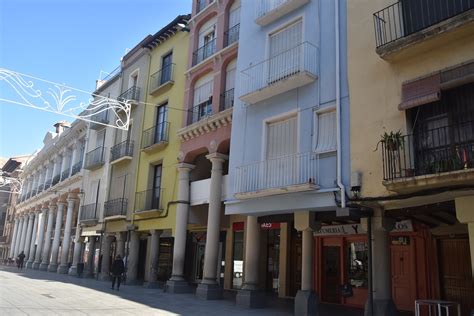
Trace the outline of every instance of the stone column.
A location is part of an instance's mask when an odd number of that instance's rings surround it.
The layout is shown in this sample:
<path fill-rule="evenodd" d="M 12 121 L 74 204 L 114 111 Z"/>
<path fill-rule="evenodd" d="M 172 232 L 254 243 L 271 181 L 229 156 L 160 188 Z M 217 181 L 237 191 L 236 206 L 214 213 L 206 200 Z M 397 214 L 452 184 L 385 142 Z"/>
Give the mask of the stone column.
<path fill-rule="evenodd" d="M 34 217 L 34 213 L 29 213 L 29 218 L 28 222 L 26 239 L 25 244 L 24 253 L 26 257 L 25 258 L 25 263 L 28 261 L 29 257 L 30 250 L 31 244 L 31 239 L 33 228 Z"/>
<path fill-rule="evenodd" d="M 58 259 L 61 234 L 62 225 L 64 210 L 66 206 L 66 202 L 59 200 L 57 208 L 55 224 L 55 228 L 52 246 L 51 253 L 51 258 L 50 263 L 48 267 L 48 271 L 53 272 L 57 272 L 58 266 Z"/>
<path fill-rule="evenodd" d="M 62 241 L 61 257 L 60 264 L 58 268 L 58 273 L 63 274 L 67 274 L 69 269 L 68 263 L 69 247 L 70 249 L 71 239 L 72 225 L 74 206 L 75 208 L 75 203 L 77 199 L 68 197 L 67 201 L 67 205 L 68 203 L 65 224 L 63 242 Z"/>
<path fill-rule="evenodd" d="M 25 215 L 22 216 L 21 226 L 21 230 L 20 241 L 17 253 L 17 257 L 23 250 L 24 252 L 25 238 L 26 240 L 27 227 L 28 217 Z"/>
<path fill-rule="evenodd" d="M 130 284 L 136 283 L 137 279 L 138 268 L 139 250 L 139 234 L 134 231 L 130 231 L 129 251 L 126 264 L 127 264 L 127 283 Z"/>
<path fill-rule="evenodd" d="M 82 252 L 84 245 L 84 237 L 79 236 L 74 240 L 73 247 L 74 245 L 73 252 L 73 261 L 71 266 L 68 271 L 69 276 L 70 275 L 77 275 L 77 265 L 82 262 Z"/>
<path fill-rule="evenodd" d="M 100 277 L 101 280 L 109 280 L 110 278 L 110 250 L 111 244 L 114 238 L 111 236 L 104 235 L 103 241 L 102 252 L 101 270 Z"/>
<path fill-rule="evenodd" d="M 201 298 L 207 300 L 222 299 L 223 290 L 222 287 L 218 285 L 217 280 L 218 255 L 220 228 L 221 211 L 222 179 L 222 167 L 224 162 L 228 157 L 218 153 L 214 153 L 206 156 L 212 163 L 209 204 L 207 228 L 203 275 L 203 279 L 196 289 L 196 295 Z"/>
<path fill-rule="evenodd" d="M 18 217 L 17 219 L 18 223 L 18 227 L 16 235 L 16 239 L 14 247 L 13 256 L 15 259 L 18 255 L 18 251 L 20 247 L 20 243 L 22 231 L 21 232 L 23 225 L 23 217 Z"/>
<path fill-rule="evenodd" d="M 50 257 L 51 241 L 54 219 L 55 215 L 55 210 L 57 209 L 57 205 L 55 204 L 50 204 L 49 210 L 48 213 L 48 217 L 46 231 L 44 239 L 43 253 L 42 257 L 42 261 L 40 266 L 40 270 L 45 271 L 47 270 L 50 262 Z"/>
<path fill-rule="evenodd" d="M 263 307 L 265 303 L 265 297 L 259 288 L 259 273 L 260 251 L 260 227 L 258 223 L 258 218 L 254 216 L 247 216 L 245 231 L 246 229 L 245 244 L 244 278 L 245 280 L 241 290 L 238 293 L 236 297 L 236 303 L 239 305 L 251 308 L 256 308 Z"/>
<path fill-rule="evenodd" d="M 182 163 L 177 166 L 178 172 L 178 194 L 177 199 L 179 203 L 176 208 L 176 227 L 174 235 L 175 239 L 174 243 L 173 258 L 172 276 L 167 283 L 166 291 L 172 293 L 187 293 L 192 292 L 192 289 L 185 280 L 184 275 L 185 252 L 186 248 L 186 237 L 189 212 L 189 198 L 190 200 L 189 191 L 190 187 L 189 180 L 189 173 L 194 167 L 193 165 Z"/>
<path fill-rule="evenodd" d="M 94 277 L 94 261 L 95 247 L 96 237 L 94 236 L 90 237 L 89 236 L 88 247 L 89 251 L 87 257 L 87 268 L 86 277 Z"/>
<path fill-rule="evenodd" d="M 35 256 L 35 260 L 33 264 L 33 269 L 39 269 L 39 267 L 41 263 L 41 256 L 43 248 L 44 234 L 45 223 L 48 211 L 48 207 L 44 207 L 42 211 L 41 216 L 39 220 L 38 227 L 39 235 L 38 233 L 37 246 Z"/>
<path fill-rule="evenodd" d="M 32 229 L 32 234 L 30 242 L 30 249 L 28 257 L 28 261 L 25 266 L 29 269 L 31 269 L 35 260 L 36 246 L 35 248 L 36 239 L 38 231 L 38 226 L 39 216 L 40 212 L 38 210 L 34 212 L 34 221 Z"/>
<path fill-rule="evenodd" d="M 120 255 L 122 259 L 124 258 L 125 254 L 125 247 L 126 237 L 124 233 L 122 232 L 116 234 L 116 255 Z"/>
<path fill-rule="evenodd" d="M 474 200 L 474 196 L 467 196 L 465 197 L 455 198 L 456 215 L 459 221 L 464 224 L 467 224 L 468 231 L 469 237 L 470 253 L 472 274 L 474 279 L 474 214 L 473 210 Z"/>
<path fill-rule="evenodd" d="M 151 240 L 149 260 L 148 266 L 150 270 L 149 279 L 146 286 L 150 288 L 158 288 L 157 280 L 158 282 L 158 265 L 159 247 L 159 243 L 161 231 L 157 230 L 151 230 Z"/>
<path fill-rule="evenodd" d="M 14 257 L 16 244 L 17 240 L 17 236 L 19 223 L 20 222 L 18 218 L 17 217 L 14 221 L 14 226 L 11 245 L 10 247 L 9 258 Z"/>

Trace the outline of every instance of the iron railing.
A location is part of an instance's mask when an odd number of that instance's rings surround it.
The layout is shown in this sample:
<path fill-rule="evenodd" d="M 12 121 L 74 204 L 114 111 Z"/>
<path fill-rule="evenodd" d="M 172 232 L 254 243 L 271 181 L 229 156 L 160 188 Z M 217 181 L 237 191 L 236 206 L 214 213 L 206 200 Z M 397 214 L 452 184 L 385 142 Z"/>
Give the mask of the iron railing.
<path fill-rule="evenodd" d="M 104 82 L 109 80 L 120 74 L 121 70 L 121 66 L 116 67 L 115 69 L 102 79 Z"/>
<path fill-rule="evenodd" d="M 317 184 L 319 171 L 319 159 L 318 155 L 312 152 L 299 153 L 262 161 L 250 164 L 236 168 L 236 180 L 235 187 L 237 193 L 243 193 L 275 188 L 281 188 L 301 184 Z"/>
<path fill-rule="evenodd" d="M 126 216 L 127 214 L 128 199 L 124 198 L 119 198 L 111 200 L 105 202 L 104 205 L 104 217 L 119 216 Z"/>
<path fill-rule="evenodd" d="M 119 94 L 118 100 L 123 102 L 124 101 L 128 100 L 135 101 L 139 101 L 140 95 L 140 88 L 136 86 L 133 86 L 127 90 L 120 95 Z"/>
<path fill-rule="evenodd" d="M 239 40 L 240 26 L 240 24 L 236 24 L 236 25 L 228 29 L 224 34 L 224 47 L 226 47 L 230 45 Z"/>
<path fill-rule="evenodd" d="M 99 205 L 97 203 L 93 203 L 91 204 L 83 205 L 81 208 L 81 214 L 80 219 L 81 221 L 85 221 L 98 220 L 98 214 L 99 208 L 98 210 Z"/>
<path fill-rule="evenodd" d="M 443 127 L 417 132 L 402 137 L 397 141 L 390 140 L 381 142 L 383 168 L 383 176 L 384 180 L 392 180 L 417 176 L 474 168 L 474 122 L 469 122 L 451 126 Z"/>
<path fill-rule="evenodd" d="M 30 198 L 36 196 L 37 191 L 37 187 L 35 187 L 31 190 L 31 194 Z"/>
<path fill-rule="evenodd" d="M 62 172 L 61 177 L 61 181 L 62 181 L 68 178 L 70 173 L 70 169 L 68 168 Z"/>
<path fill-rule="evenodd" d="M 146 148 L 158 143 L 168 142 L 169 138 L 169 127 L 170 123 L 168 122 L 163 122 L 153 127 L 148 129 L 143 132 L 142 144 L 142 148 Z"/>
<path fill-rule="evenodd" d="M 46 190 L 50 188 L 52 183 L 52 180 L 47 180 L 44 185 L 44 190 Z"/>
<path fill-rule="evenodd" d="M 157 188 L 151 189 L 145 191 L 137 192 L 136 195 L 136 206 L 135 208 L 136 212 L 151 210 L 162 210 L 163 208 L 162 201 L 164 189 L 162 188 Z"/>
<path fill-rule="evenodd" d="M 221 102 L 220 111 L 230 108 L 234 106 L 234 88 L 230 89 L 221 94 Z"/>
<path fill-rule="evenodd" d="M 56 185 L 60 180 L 61 175 L 59 174 L 58 174 L 54 176 L 52 180 L 52 186 Z"/>
<path fill-rule="evenodd" d="M 195 123 L 211 115 L 212 115 L 212 96 L 209 100 L 197 105 L 192 108 L 190 112 L 191 115 L 188 116 L 190 121 L 188 123 L 190 124 Z"/>
<path fill-rule="evenodd" d="M 264 16 L 272 11 L 277 9 L 281 7 L 283 5 L 289 2 L 294 1 L 292 0 L 257 0 L 256 13 L 256 17 L 257 19 L 263 16 Z"/>
<path fill-rule="evenodd" d="M 150 86 L 150 91 L 152 92 L 161 86 L 169 82 L 174 82 L 174 72 L 175 66 L 174 64 L 170 64 L 163 67 L 163 68 L 151 75 Z"/>
<path fill-rule="evenodd" d="M 376 40 L 376 46 L 380 47 L 387 44 L 422 30 L 450 18 L 474 8 L 474 0 L 412 0 L 410 1 L 399 1 L 373 14 Z"/>
<path fill-rule="evenodd" d="M 215 38 L 210 41 L 206 43 L 195 51 L 193 53 L 193 66 L 194 66 L 200 63 L 215 53 L 216 49 L 216 38 Z"/>
<path fill-rule="evenodd" d="M 101 146 L 87 153 L 85 159 L 84 168 L 87 169 L 93 168 L 101 165 L 105 163 L 104 155 L 105 151 L 105 148 Z"/>
<path fill-rule="evenodd" d="M 109 123 L 108 112 L 109 112 L 108 110 L 104 108 L 105 109 L 98 110 L 97 113 L 91 116 L 91 121 L 98 125 L 107 124 Z M 99 123 L 103 123 L 101 124 L 97 124 L 97 122 Z"/>
<path fill-rule="evenodd" d="M 37 188 L 37 194 L 38 194 L 44 191 L 44 184 L 40 184 Z"/>
<path fill-rule="evenodd" d="M 110 161 L 114 161 L 118 159 L 127 156 L 133 157 L 134 145 L 134 141 L 132 140 L 126 140 L 112 147 L 111 150 Z"/>
<path fill-rule="evenodd" d="M 71 176 L 72 176 L 76 174 L 81 170 L 83 162 L 81 159 L 80 161 L 73 165 L 71 172 Z"/>
<path fill-rule="evenodd" d="M 254 65 L 242 71 L 241 81 L 242 87 L 242 96 L 246 95 L 265 88 L 304 72 L 317 76 L 318 56 L 318 48 L 309 42 L 304 42 L 296 46 L 280 53 L 268 59 Z"/>

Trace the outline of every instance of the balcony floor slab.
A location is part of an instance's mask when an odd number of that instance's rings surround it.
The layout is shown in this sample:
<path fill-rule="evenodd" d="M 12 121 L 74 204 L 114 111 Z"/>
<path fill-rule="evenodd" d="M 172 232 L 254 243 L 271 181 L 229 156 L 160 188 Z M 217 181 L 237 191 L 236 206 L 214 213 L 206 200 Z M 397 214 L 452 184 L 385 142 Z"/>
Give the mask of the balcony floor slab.
<path fill-rule="evenodd" d="M 305 184 L 300 184 L 283 187 L 277 188 L 270 188 L 251 192 L 239 193 L 235 193 L 235 198 L 242 200 L 250 199 L 269 196 L 300 192 L 315 191 L 319 189 L 319 185 L 308 183 L 303 183 Z"/>

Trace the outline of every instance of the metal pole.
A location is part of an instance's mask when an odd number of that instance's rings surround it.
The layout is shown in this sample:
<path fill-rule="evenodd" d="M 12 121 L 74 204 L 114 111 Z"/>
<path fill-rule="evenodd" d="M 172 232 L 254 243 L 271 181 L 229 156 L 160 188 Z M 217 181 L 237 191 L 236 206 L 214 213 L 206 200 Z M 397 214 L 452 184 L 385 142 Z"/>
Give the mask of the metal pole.
<path fill-rule="evenodd" d="M 367 223 L 368 245 L 368 316 L 373 316 L 373 260 L 373 249 L 372 244 L 373 240 L 372 227 L 372 217 L 368 217 L 367 219 Z"/>

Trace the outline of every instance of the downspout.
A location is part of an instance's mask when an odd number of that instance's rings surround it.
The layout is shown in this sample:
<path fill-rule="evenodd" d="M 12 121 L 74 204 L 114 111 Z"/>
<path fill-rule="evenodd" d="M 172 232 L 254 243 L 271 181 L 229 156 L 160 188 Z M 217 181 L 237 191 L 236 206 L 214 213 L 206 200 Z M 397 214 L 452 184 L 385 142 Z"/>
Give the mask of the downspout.
<path fill-rule="evenodd" d="M 336 82 L 336 109 L 337 131 L 337 184 L 341 192 L 341 208 L 346 208 L 346 190 L 344 185 L 342 182 L 342 155 L 341 148 L 342 150 L 341 116 L 340 75 L 340 36 L 339 13 L 339 0 L 335 0 L 335 38 L 336 62 L 335 66 Z"/>

